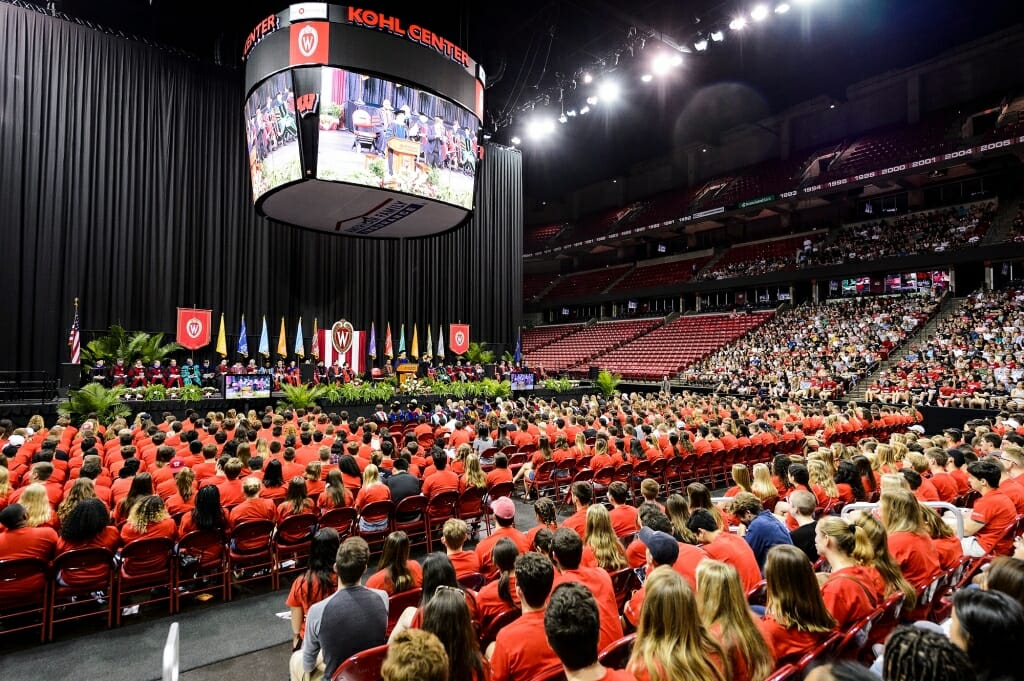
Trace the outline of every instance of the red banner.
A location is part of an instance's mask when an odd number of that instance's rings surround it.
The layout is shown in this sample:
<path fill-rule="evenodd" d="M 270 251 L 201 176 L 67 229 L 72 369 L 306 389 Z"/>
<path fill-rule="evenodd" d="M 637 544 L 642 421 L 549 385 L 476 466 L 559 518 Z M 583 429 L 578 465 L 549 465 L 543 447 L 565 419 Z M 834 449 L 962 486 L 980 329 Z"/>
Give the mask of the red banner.
<path fill-rule="evenodd" d="M 177 329 L 176 334 L 177 342 L 187 349 L 196 350 L 208 345 L 211 341 L 212 311 L 208 310 L 188 308 L 177 308 Z"/>
<path fill-rule="evenodd" d="M 324 64 L 328 63 L 329 45 L 329 21 L 313 21 L 290 25 L 290 65 L 309 64 Z"/>
<path fill-rule="evenodd" d="M 464 354 L 468 351 L 470 340 L 470 329 L 469 325 L 463 324 L 450 324 L 450 333 L 449 348 L 454 354 L 459 355 Z"/>

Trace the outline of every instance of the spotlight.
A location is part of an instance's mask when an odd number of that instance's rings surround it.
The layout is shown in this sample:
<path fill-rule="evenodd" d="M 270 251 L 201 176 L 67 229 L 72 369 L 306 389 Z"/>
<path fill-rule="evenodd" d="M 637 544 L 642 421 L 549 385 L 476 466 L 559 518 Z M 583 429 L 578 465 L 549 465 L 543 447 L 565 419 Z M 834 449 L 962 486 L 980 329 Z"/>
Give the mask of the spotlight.
<path fill-rule="evenodd" d="M 676 54 L 671 57 L 670 62 L 671 66 L 677 67 L 681 65 L 683 60 L 681 54 Z"/>
<path fill-rule="evenodd" d="M 513 136 L 510 141 L 511 141 L 512 145 L 516 146 L 520 144 L 521 144 L 521 139 L 517 136 Z"/>
<path fill-rule="evenodd" d="M 722 42 L 724 39 L 724 33 L 722 30 L 718 30 L 711 33 L 711 37 L 712 41 L 717 42 Z"/>
<path fill-rule="evenodd" d="M 701 152 L 703 153 L 705 153 L 709 150 L 705 147 L 702 147 Z"/>
<path fill-rule="evenodd" d="M 539 139 L 553 133 L 555 128 L 553 120 L 548 118 L 531 119 L 527 124 L 526 130 L 527 136 L 533 139 Z"/>
<path fill-rule="evenodd" d="M 744 29 L 746 25 L 746 19 L 742 17 L 736 17 L 730 22 L 729 27 L 732 30 L 736 31 L 740 31 Z"/>
<path fill-rule="evenodd" d="M 774 10 L 775 14 L 784 14 L 788 12 L 791 8 L 791 7 L 787 2 L 783 2 L 776 6 Z"/>
<path fill-rule="evenodd" d="M 587 97 L 586 101 L 588 105 L 592 106 L 597 104 L 598 100 L 598 96 L 591 96 Z"/>
<path fill-rule="evenodd" d="M 702 38 L 694 43 L 694 46 L 697 51 L 700 52 L 706 51 L 708 47 L 708 41 L 706 38 Z"/>
<path fill-rule="evenodd" d="M 765 5 L 761 4 L 754 7 L 751 13 L 751 18 L 755 21 L 762 21 L 769 16 L 769 8 Z"/>
<path fill-rule="evenodd" d="M 650 82 L 653 78 L 652 74 L 646 73 L 641 76 L 641 78 L 642 82 L 646 83 Z"/>
<path fill-rule="evenodd" d="M 652 60 L 651 67 L 654 74 L 658 75 L 662 75 L 668 72 L 671 66 L 670 59 L 668 55 L 662 52 L 655 55 Z"/>
<path fill-rule="evenodd" d="M 834 110 L 836 108 L 836 104 L 833 102 L 834 103 L 830 103 L 829 108 L 830 110 Z"/>
<path fill-rule="evenodd" d="M 613 81 L 603 81 L 598 88 L 598 97 L 606 102 L 613 102 L 619 97 L 620 91 L 619 85 Z"/>
<path fill-rule="evenodd" d="M 568 118 L 566 114 L 564 113 L 559 117 L 558 121 L 563 124 L 567 122 Z"/>
<path fill-rule="evenodd" d="M 578 114 L 577 113 L 575 109 L 571 109 L 566 112 L 567 117 L 574 117 Z"/>
<path fill-rule="evenodd" d="M 590 110 L 590 106 L 585 106 L 580 109 L 579 114 L 582 115 L 588 114 Z"/>
<path fill-rule="evenodd" d="M 583 75 L 583 81 L 585 84 L 589 84 L 593 81 L 593 77 L 589 72 L 585 72 Z"/>

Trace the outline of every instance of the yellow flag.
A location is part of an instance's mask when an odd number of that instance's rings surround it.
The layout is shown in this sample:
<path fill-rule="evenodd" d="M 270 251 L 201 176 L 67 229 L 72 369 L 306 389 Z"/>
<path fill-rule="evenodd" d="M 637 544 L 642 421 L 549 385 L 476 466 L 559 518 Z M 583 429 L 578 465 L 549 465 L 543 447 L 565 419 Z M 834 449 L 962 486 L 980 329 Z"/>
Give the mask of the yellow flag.
<path fill-rule="evenodd" d="M 222 313 L 220 320 L 220 325 L 217 342 L 216 352 L 225 358 L 228 354 L 226 342 L 225 323 L 224 314 Z"/>
<path fill-rule="evenodd" d="M 285 318 L 282 317 L 279 342 L 277 349 L 277 354 L 281 357 L 287 357 L 287 344 L 286 337 Z"/>
<path fill-rule="evenodd" d="M 418 341 L 418 333 L 417 326 L 414 322 L 414 327 L 411 344 L 411 357 L 417 359 L 419 358 Z"/>
<path fill-rule="evenodd" d="M 313 326 L 312 337 L 311 354 L 316 360 L 320 360 L 320 356 L 318 342 L 318 318 L 315 317 Z"/>

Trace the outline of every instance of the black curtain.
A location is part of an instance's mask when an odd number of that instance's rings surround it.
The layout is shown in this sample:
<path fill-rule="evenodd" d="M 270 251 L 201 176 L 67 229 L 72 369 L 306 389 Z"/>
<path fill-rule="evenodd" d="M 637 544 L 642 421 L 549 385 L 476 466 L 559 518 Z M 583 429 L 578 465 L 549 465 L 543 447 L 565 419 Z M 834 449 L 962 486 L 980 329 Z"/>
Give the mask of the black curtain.
<path fill-rule="evenodd" d="M 285 319 L 290 350 L 300 314 L 308 350 L 314 316 L 322 328 L 341 317 L 366 330 L 375 322 L 380 346 L 389 321 L 396 339 L 400 323 L 405 323 L 407 344 L 417 322 L 422 346 L 431 323 L 436 347 L 438 324 L 470 323 L 472 339 L 511 348 L 521 318 L 522 158 L 514 149 L 486 147 L 474 217 L 465 227 L 422 240 L 374 241 L 331 236 L 275 224 L 255 216 L 244 149 L 242 72 L 182 58 L 152 47 L 10 5 L 0 4 L 0 195 L 0 227 L 5 252 L 0 263 L 0 291 L 8 309 L 0 339 L 0 369 L 54 370 L 68 358 L 67 340 L 75 296 L 80 297 L 83 342 L 101 333 L 113 322 L 134 330 L 163 331 L 173 340 L 176 306 L 213 308 L 215 322 L 224 311 L 232 356 L 242 313 L 246 317 L 250 354 L 256 353 L 261 315 L 267 316 L 274 348 L 282 315 Z M 196 355 L 213 354 L 213 344 Z"/>

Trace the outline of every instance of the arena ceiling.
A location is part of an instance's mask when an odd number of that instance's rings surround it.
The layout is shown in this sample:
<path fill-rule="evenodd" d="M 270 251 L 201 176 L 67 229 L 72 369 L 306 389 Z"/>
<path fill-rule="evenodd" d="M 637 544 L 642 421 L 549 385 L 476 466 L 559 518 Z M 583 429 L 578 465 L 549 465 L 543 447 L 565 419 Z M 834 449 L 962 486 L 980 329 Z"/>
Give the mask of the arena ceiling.
<path fill-rule="evenodd" d="M 905 67 L 1024 20 L 1024 2 L 1010 1 L 977 3 L 964 0 L 790 0 L 791 11 L 732 32 L 726 27 L 731 18 L 762 1 L 554 0 L 550 2 L 491 3 L 468 0 L 418 3 L 378 0 L 360 6 L 392 14 L 428 27 L 464 47 L 488 72 L 487 121 L 497 141 L 508 142 L 535 113 L 554 115 L 583 106 L 590 91 L 581 81 L 582 71 L 603 72 L 618 81 L 623 94 L 614 106 L 595 106 L 589 115 L 570 118 L 550 139 L 523 142 L 527 193 L 536 198 L 555 197 L 567 191 L 624 172 L 641 160 L 665 155 L 675 145 L 697 141 L 713 143 L 723 131 L 742 123 L 755 121 L 800 101 L 823 94 L 841 101 L 847 85 L 892 69 Z M 286 8 L 287 0 L 238 3 L 188 0 L 63 0 L 52 4 L 65 13 L 169 45 L 232 68 L 239 68 L 243 40 L 252 27 L 268 14 Z M 667 76 L 642 84 L 640 74 L 649 70 L 651 50 L 664 43 L 686 46 L 692 52 Z M 726 38 L 703 52 L 693 51 L 693 41 L 721 27 Z"/>

